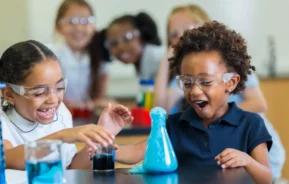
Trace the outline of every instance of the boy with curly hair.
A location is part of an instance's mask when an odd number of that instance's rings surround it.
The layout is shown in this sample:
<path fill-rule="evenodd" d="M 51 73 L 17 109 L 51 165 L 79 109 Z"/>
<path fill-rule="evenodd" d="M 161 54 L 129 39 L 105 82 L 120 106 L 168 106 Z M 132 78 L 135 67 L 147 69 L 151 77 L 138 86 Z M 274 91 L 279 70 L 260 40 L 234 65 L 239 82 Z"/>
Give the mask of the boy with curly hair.
<path fill-rule="evenodd" d="M 271 137 L 268 132 L 261 117 L 257 114 L 244 111 L 236 106 L 235 102 L 227 103 L 228 96 L 244 90 L 248 74 L 255 70 L 255 67 L 250 64 L 251 57 L 248 55 L 246 43 L 242 36 L 224 25 L 215 21 L 204 23 L 203 26 L 192 30 L 186 31 L 174 47 L 174 56 L 170 59 L 171 69 L 175 68 L 178 74 L 177 79 L 179 87 L 183 90 L 187 101 L 191 107 L 185 111 L 168 116 L 166 124 L 168 133 L 178 160 L 179 165 L 186 164 L 190 164 L 193 166 L 219 166 L 224 169 L 226 168 L 243 167 L 256 183 L 272 183 L 272 173 L 270 167 L 268 155 L 268 150 L 270 150 L 272 143 Z M 116 154 L 116 161 L 127 164 L 135 164 L 143 159 L 146 147 L 146 140 L 134 145 L 130 145 L 120 146 Z"/>

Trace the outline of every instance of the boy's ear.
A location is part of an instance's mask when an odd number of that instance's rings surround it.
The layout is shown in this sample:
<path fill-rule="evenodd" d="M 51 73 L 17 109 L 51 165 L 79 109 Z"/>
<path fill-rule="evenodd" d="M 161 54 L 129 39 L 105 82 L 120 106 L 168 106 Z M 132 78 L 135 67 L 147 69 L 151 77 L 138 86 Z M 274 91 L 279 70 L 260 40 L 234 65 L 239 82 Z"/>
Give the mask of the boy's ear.
<path fill-rule="evenodd" d="M 238 74 L 234 74 L 231 79 L 227 82 L 227 87 L 226 91 L 230 93 L 235 89 L 238 84 L 240 80 L 240 75 Z"/>
<path fill-rule="evenodd" d="M 3 96 L 5 100 L 7 100 L 8 103 L 14 105 L 15 105 L 15 100 L 13 96 L 13 92 L 11 88 L 7 86 L 1 90 L 2 96 Z"/>

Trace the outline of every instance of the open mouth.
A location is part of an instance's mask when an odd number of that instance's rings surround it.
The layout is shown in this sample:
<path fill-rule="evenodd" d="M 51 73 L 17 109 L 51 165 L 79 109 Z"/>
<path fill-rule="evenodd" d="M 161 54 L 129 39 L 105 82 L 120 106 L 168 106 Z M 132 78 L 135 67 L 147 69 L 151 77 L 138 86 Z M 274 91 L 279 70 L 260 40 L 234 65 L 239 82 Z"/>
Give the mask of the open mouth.
<path fill-rule="evenodd" d="M 39 109 L 38 108 L 37 113 L 39 116 L 40 117 L 43 119 L 49 119 L 53 118 L 56 112 L 56 108 L 51 108 L 49 109 Z"/>
<path fill-rule="evenodd" d="M 200 108 L 204 108 L 207 104 L 208 106 L 208 101 L 198 100 L 194 100 L 193 103 L 195 104 Z"/>

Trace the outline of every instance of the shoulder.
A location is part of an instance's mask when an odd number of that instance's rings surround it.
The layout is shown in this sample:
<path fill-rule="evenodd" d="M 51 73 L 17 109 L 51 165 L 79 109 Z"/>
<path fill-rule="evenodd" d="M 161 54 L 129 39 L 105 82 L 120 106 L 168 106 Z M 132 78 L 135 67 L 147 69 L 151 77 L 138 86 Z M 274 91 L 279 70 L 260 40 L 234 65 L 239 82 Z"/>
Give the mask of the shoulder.
<path fill-rule="evenodd" d="M 166 122 L 168 126 L 175 126 L 180 120 L 181 122 L 181 116 L 182 116 L 184 112 L 179 112 L 177 113 L 176 113 L 168 115 Z"/>
<path fill-rule="evenodd" d="M 244 111 L 244 119 L 246 119 L 246 127 L 248 127 L 249 128 L 245 128 L 248 142 L 248 153 L 251 153 L 254 149 L 257 146 L 262 143 L 266 143 L 267 144 L 268 152 L 271 148 L 272 144 L 272 138 L 267 129 L 263 118 L 258 114 Z"/>
<path fill-rule="evenodd" d="M 3 139 L 7 140 L 14 146 L 18 145 L 17 144 L 15 139 L 16 135 L 15 136 L 16 131 L 10 126 L 9 125 L 10 121 L 6 113 L 4 112 L 3 111 L 1 118 L 1 124 Z"/>
<path fill-rule="evenodd" d="M 166 53 L 166 48 L 163 46 L 154 45 L 150 44 L 146 44 L 144 50 L 144 54 L 143 59 L 146 59 L 152 61 L 150 62 L 155 62 L 159 63 L 165 55 Z"/>
<path fill-rule="evenodd" d="M 242 113 L 241 120 L 240 118 L 241 122 L 241 123 L 245 123 L 249 125 L 250 126 L 256 126 L 264 124 L 264 120 L 263 119 L 259 114 L 251 112 L 245 111 L 241 109 Z"/>
<path fill-rule="evenodd" d="M 248 77 L 248 79 L 245 84 L 246 86 L 246 87 L 250 88 L 251 87 L 255 87 L 259 85 L 259 80 L 256 74 L 254 73 L 247 75 Z"/>

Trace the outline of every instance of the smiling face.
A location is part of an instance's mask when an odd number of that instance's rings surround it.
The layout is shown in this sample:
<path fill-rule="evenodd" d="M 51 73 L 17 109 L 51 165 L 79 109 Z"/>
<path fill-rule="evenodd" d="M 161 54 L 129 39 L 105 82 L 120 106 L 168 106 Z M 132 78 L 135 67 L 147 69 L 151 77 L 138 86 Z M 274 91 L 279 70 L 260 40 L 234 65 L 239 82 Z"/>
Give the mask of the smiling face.
<path fill-rule="evenodd" d="M 187 102 L 193 107 L 200 118 L 207 122 L 211 122 L 219 118 L 224 115 L 228 108 L 227 99 L 229 94 L 228 91 L 232 88 L 229 85 L 230 82 L 226 83 L 222 80 L 222 75 L 228 72 L 226 67 L 220 54 L 214 51 L 208 52 L 202 51 L 204 52 L 195 52 L 185 55 L 182 61 L 181 66 L 181 75 L 184 76 L 197 77 L 201 84 L 208 87 L 199 88 L 201 87 L 193 83 L 192 87 L 185 89 L 184 92 Z"/>
<path fill-rule="evenodd" d="M 63 95 L 57 95 L 56 90 L 60 90 L 60 88 L 53 89 L 49 89 L 48 97 L 43 100 L 38 101 L 34 101 L 18 94 L 14 92 L 9 88 L 12 93 L 11 97 L 9 100 L 10 103 L 14 104 L 16 111 L 24 118 L 30 121 L 34 122 L 38 122 L 42 124 L 47 124 L 52 122 L 54 118 L 56 112 L 59 106 L 63 99 Z M 56 86 L 60 87 L 61 83 L 63 83 L 63 77 L 62 72 L 60 66 L 58 62 L 52 59 L 47 59 L 33 66 L 30 73 L 22 83 L 16 84 L 26 87 L 32 87 L 36 90 L 35 97 L 39 98 L 39 95 L 37 91 L 38 87 L 49 86 Z"/>
<path fill-rule="evenodd" d="M 133 63 L 137 63 L 140 60 L 144 46 L 139 34 L 134 34 L 138 32 L 137 31 L 137 30 L 131 23 L 127 22 L 121 22 L 123 23 L 118 23 L 111 25 L 107 31 L 107 41 L 111 43 L 116 43 L 116 40 L 119 40 L 117 44 L 111 44 L 110 48 L 109 49 L 113 56 L 124 63 L 129 64 Z"/>
<path fill-rule="evenodd" d="M 95 31 L 95 28 L 93 24 L 89 21 L 92 14 L 89 9 L 88 7 L 81 5 L 75 4 L 71 4 L 68 9 L 63 18 L 59 21 L 63 23 L 58 23 L 57 27 L 57 31 L 63 36 L 66 42 L 71 49 L 75 51 L 83 51 L 87 46 L 92 38 L 93 35 Z M 86 20 L 85 24 L 80 22 L 76 23 L 73 23 L 73 18 L 81 19 Z"/>

